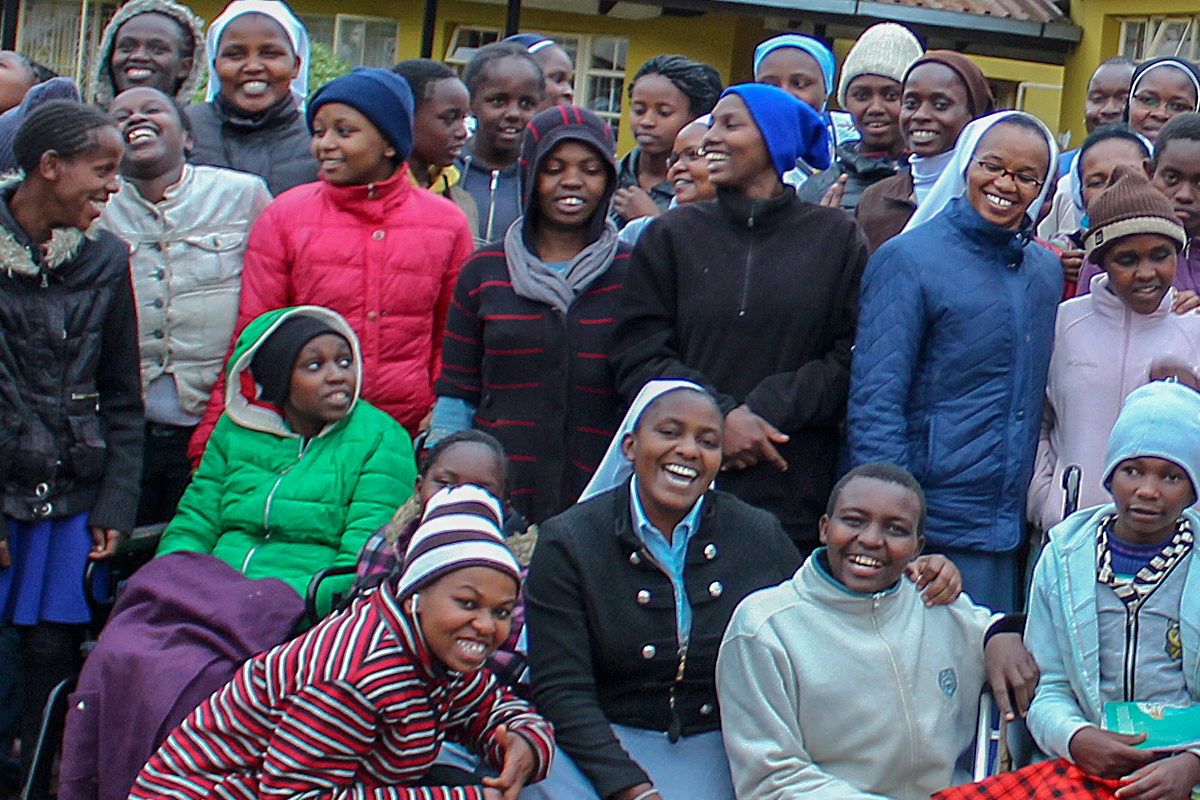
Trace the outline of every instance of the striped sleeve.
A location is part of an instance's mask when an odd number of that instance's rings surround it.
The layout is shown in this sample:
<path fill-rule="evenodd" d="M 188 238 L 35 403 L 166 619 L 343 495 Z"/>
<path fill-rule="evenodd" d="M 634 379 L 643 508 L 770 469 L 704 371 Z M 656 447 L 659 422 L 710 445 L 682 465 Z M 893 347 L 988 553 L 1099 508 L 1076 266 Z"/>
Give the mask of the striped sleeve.
<path fill-rule="evenodd" d="M 460 398 L 478 407 L 482 390 L 481 370 L 483 357 L 483 320 L 481 316 L 480 272 L 488 254 L 478 253 L 465 263 L 456 282 L 446 317 L 441 356 L 441 369 L 434 386 L 437 396 L 448 396 Z"/>
<path fill-rule="evenodd" d="M 478 670 L 473 680 L 465 681 L 451 702 L 451 712 L 446 731 L 447 738 L 461 743 L 484 756 L 497 769 L 502 769 L 504 757 L 503 744 L 493 736 L 500 725 L 505 725 L 508 732 L 518 734 L 530 745 L 537 763 L 528 783 L 542 780 L 548 772 L 555 747 L 552 724 L 535 712 L 531 705 L 518 697 L 502 684 L 487 670 Z"/>

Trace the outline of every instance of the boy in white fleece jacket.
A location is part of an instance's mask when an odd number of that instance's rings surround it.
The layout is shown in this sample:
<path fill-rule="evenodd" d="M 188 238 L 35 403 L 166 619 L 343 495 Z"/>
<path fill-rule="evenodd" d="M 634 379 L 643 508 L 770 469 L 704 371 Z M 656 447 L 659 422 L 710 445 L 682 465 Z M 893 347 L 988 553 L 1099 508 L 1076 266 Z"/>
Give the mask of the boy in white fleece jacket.
<path fill-rule="evenodd" d="M 882 797 L 921 800 L 965 777 L 954 768 L 973 738 L 979 694 L 988 675 L 1005 714 L 1014 714 L 1009 690 L 1023 714 L 1039 676 L 1016 631 L 1023 620 L 998 616 L 962 595 L 949 606 L 927 607 L 912 585 L 900 580 L 906 565 L 922 551 L 925 510 L 923 492 L 907 470 L 888 464 L 866 464 L 851 471 L 835 487 L 819 529 L 823 547 L 812 554 L 791 580 L 748 596 L 736 609 L 725 635 L 716 669 L 724 739 L 739 800 L 863 800 Z"/>

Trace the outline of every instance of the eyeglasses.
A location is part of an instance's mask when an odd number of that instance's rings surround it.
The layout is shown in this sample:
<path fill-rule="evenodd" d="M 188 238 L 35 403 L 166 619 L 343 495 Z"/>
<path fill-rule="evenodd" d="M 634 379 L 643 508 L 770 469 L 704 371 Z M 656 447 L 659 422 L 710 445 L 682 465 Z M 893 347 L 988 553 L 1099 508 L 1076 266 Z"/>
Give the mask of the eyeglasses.
<path fill-rule="evenodd" d="M 1043 186 L 1044 181 L 1035 178 L 1027 174 L 1015 172 L 997 164 L 979 159 L 974 159 L 974 162 L 986 173 L 993 178 L 997 178 L 1006 175 L 1010 177 L 1016 182 L 1026 187 L 1033 188 L 1039 188 Z"/>
<path fill-rule="evenodd" d="M 1147 93 L 1139 93 L 1133 97 L 1134 100 L 1149 109 L 1155 109 L 1164 104 L 1164 101 L 1156 95 Z M 1165 107 L 1171 114 L 1189 113 L 1195 110 L 1194 105 L 1176 101 L 1165 101 Z"/>

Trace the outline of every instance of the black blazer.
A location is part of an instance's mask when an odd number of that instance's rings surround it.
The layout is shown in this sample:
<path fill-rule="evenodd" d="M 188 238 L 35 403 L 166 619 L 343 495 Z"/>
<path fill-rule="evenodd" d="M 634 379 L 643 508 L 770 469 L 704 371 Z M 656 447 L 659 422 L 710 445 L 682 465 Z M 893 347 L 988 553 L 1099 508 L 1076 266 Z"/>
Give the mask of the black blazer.
<path fill-rule="evenodd" d="M 715 676 L 716 657 L 725 628 L 737 604 L 748 594 L 788 579 L 800 565 L 800 556 L 774 516 L 719 490 L 705 496 L 699 529 L 688 545 L 684 582 L 693 613 L 690 641 L 682 667 L 677 638 L 674 596 L 671 583 L 633 532 L 628 485 L 624 485 L 543 522 L 525 589 L 526 619 L 534 697 L 539 709 L 555 725 L 557 742 L 594 785 L 601 798 L 648 779 L 644 771 L 622 749 L 609 723 L 667 732 L 675 738 L 719 729 Z"/>

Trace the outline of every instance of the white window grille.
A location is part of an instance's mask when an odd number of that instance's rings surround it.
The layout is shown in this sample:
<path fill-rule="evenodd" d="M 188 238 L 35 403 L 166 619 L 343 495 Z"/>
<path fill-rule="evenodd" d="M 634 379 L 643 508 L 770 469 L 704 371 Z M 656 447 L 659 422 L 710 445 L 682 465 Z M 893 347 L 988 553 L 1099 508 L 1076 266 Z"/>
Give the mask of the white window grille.
<path fill-rule="evenodd" d="M 116 9 L 116 4 L 109 2 L 42 0 L 22 3 L 17 38 L 17 50 L 62 75 L 74 79 L 81 87 L 90 85 L 102 31 Z"/>
<path fill-rule="evenodd" d="M 352 66 L 389 68 L 396 64 L 400 24 L 397 18 L 345 14 L 327 15 L 305 14 L 299 16 L 307 29 L 311 40 L 326 45 L 332 52 Z"/>

